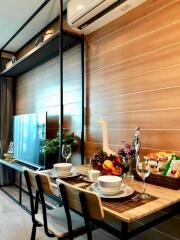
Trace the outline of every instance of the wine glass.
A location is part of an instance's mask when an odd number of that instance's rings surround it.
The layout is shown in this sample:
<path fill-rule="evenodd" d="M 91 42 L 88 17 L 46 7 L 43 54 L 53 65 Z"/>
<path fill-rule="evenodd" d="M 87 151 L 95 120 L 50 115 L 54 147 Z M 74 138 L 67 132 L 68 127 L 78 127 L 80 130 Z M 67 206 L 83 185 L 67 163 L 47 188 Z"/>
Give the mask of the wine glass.
<path fill-rule="evenodd" d="M 63 158 L 66 160 L 66 164 L 71 155 L 71 146 L 67 144 L 63 144 L 62 149 L 62 154 Z"/>
<path fill-rule="evenodd" d="M 148 159 L 144 158 L 145 159 L 140 160 L 142 159 L 138 159 L 136 163 L 136 170 L 139 176 L 142 178 L 143 182 L 143 187 L 142 191 L 140 195 L 140 199 L 145 200 L 149 199 L 150 197 L 151 199 L 150 195 L 146 194 L 145 189 L 145 180 L 150 174 L 150 167 Z"/>

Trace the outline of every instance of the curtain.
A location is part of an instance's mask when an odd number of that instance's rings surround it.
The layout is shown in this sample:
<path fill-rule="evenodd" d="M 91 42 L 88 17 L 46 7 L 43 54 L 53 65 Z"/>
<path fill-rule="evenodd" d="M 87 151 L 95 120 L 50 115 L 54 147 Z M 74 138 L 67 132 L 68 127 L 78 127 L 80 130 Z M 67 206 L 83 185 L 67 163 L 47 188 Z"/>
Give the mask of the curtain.
<path fill-rule="evenodd" d="M 7 79 L 4 77 L 0 76 L 0 158 L 3 158 L 4 153 L 8 151 L 9 144 L 12 138 L 12 127 L 13 107 L 13 79 Z M 14 179 L 13 174 L 14 176 L 13 171 L 9 168 L 1 164 L 0 165 L 0 185 L 11 183 Z M 0 56 L 0 72 L 2 72 L 5 67 L 6 60 L 4 59 Z"/>

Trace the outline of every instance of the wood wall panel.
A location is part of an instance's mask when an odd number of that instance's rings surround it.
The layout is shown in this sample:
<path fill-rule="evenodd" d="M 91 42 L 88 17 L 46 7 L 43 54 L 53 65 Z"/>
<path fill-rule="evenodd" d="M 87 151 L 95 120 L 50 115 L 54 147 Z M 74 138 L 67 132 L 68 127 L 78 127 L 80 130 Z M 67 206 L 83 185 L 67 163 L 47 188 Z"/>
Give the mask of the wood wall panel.
<path fill-rule="evenodd" d="M 119 27 L 107 37 L 101 40 L 101 38 L 96 40 L 94 44 L 92 43 L 89 45 L 88 52 L 90 56 L 87 57 L 94 57 L 99 54 L 101 54 L 104 52 L 109 51 L 113 48 L 116 48 L 117 46 L 126 45 L 129 43 L 145 37 L 164 29 L 165 29 L 166 32 L 166 28 L 171 27 L 172 24 L 175 24 L 179 22 L 179 20 L 177 17 L 179 13 L 180 9 L 180 3 L 178 0 L 176 3 L 165 8 L 162 8 L 157 11 L 153 12 L 149 15 L 147 15 L 131 23 L 132 24 L 125 25 L 121 28 Z M 160 38 L 161 42 L 164 38 Z M 153 23 L 156 22 L 156 24 Z"/>
<path fill-rule="evenodd" d="M 120 78 L 120 76 L 117 76 L 117 79 L 111 81 L 110 79 L 106 78 L 102 79 L 98 79 L 98 81 L 93 81 L 89 83 L 89 88 L 92 89 L 96 88 L 96 91 L 90 91 L 91 100 L 93 98 L 97 98 L 112 97 L 118 95 L 128 94 L 145 91 L 164 88 L 171 88 L 177 86 L 179 86 L 180 72 L 180 63 L 179 65 L 171 66 L 166 67 L 168 68 L 163 68 L 147 72 L 136 76 L 124 78 Z"/>
<path fill-rule="evenodd" d="M 98 151 L 102 148 L 102 144 L 98 143 L 88 142 L 86 144 L 85 154 L 86 152 L 86 159 L 88 163 L 89 163 L 92 156 L 92 155 Z M 140 154 L 142 157 L 146 155 L 150 152 L 159 152 L 163 150 L 161 149 L 157 149 L 147 148 L 143 148 L 142 150 L 141 148 Z M 111 145 L 110 146 L 111 148 L 117 150 L 119 146 Z M 175 151 L 173 152 L 177 154 L 180 155 L 180 151 Z M 168 151 L 172 151 L 169 149 L 164 149 L 164 150 Z"/>
<path fill-rule="evenodd" d="M 59 128 L 60 104 L 60 69 L 59 56 L 34 69 L 16 79 L 16 104 L 15 113 L 19 115 L 20 114 L 47 111 L 47 138 L 53 138 L 56 134 Z M 64 126 L 70 130 L 70 131 L 74 131 L 77 136 L 81 137 L 81 79 L 80 56 L 80 48 L 81 47 L 77 46 L 64 53 L 64 115 L 65 122 Z M 77 152 L 72 160 L 76 162 L 80 162 L 80 156 Z"/>
<path fill-rule="evenodd" d="M 81 102 L 76 102 L 78 103 L 71 103 L 64 105 L 64 111 L 65 117 L 68 116 L 75 116 L 73 115 L 78 116 L 82 115 L 81 114 Z"/>
<path fill-rule="evenodd" d="M 166 1 L 162 0 L 149 0 L 145 2 L 140 6 L 132 10 L 130 15 L 132 15 L 129 18 L 129 14 L 126 14 L 122 16 L 120 21 L 117 19 L 107 25 L 105 30 L 104 32 L 104 28 L 102 28 L 93 33 L 88 36 L 88 42 L 91 43 L 98 41 L 100 39 L 104 39 L 113 32 L 118 30 L 134 22 L 139 20 L 139 19 L 143 18 L 147 15 L 151 14 L 154 12 L 161 10 L 161 8 L 165 8 L 169 5 L 173 4 L 174 3 L 179 1 L 177 0 L 170 0 Z"/>
<path fill-rule="evenodd" d="M 114 96 L 111 98 L 103 98 L 103 102 L 100 98 L 93 99 L 95 100 L 90 106 L 90 114 L 97 112 L 104 114 L 105 113 L 134 111 L 148 110 L 156 109 L 177 108 L 179 107 L 179 103 L 176 98 L 180 95 L 180 87 L 173 87 L 175 88 L 160 89 L 153 91 L 142 92 L 134 94 L 128 95 L 120 95 Z M 106 104 L 103 104 L 105 100 Z M 158 94 L 158 99 L 157 97 Z"/>
<path fill-rule="evenodd" d="M 112 80 L 117 79 L 117 75 L 118 76 L 122 78 L 126 78 L 131 76 L 135 76 L 146 72 L 158 69 L 167 67 L 173 65 L 180 64 L 180 57 L 178 53 L 179 51 L 180 53 L 180 43 L 176 43 L 175 45 L 164 48 L 157 51 L 153 51 L 147 54 L 141 55 L 139 55 L 136 57 L 122 61 L 116 61 L 118 62 L 112 64 L 106 65 L 98 69 L 93 71 L 89 71 L 89 67 L 87 67 L 87 77 L 93 78 L 96 79 L 107 78 L 107 77 Z"/>
<path fill-rule="evenodd" d="M 67 90 L 64 94 L 64 104 L 74 103 L 77 102 L 81 102 L 82 94 L 82 90 L 81 88 L 79 89 L 74 90 L 70 91 L 70 89 L 67 93 Z"/>
<path fill-rule="evenodd" d="M 164 111 L 163 109 L 159 110 L 144 111 L 140 111 L 116 113 L 103 115 L 103 117 L 107 120 L 109 128 L 120 129 L 127 129 L 132 130 L 136 128 L 137 126 L 141 126 L 142 129 L 156 129 L 160 130 L 167 129 L 180 129 L 180 108 L 178 109 L 167 109 Z M 97 122 L 102 118 L 102 114 L 98 113 L 97 114 L 93 114 L 88 117 L 90 121 L 86 124 L 87 128 L 89 125 L 93 128 L 100 128 L 100 124 Z"/>
<path fill-rule="evenodd" d="M 176 30 L 180 27 L 180 20 L 179 22 L 168 27 L 152 33 L 142 38 L 137 38 L 136 40 L 128 42 L 127 44 L 121 45 L 117 45 L 117 46 L 112 43 L 112 45 L 107 48 L 109 50 L 102 53 L 101 56 L 94 57 L 89 59 L 87 64 L 89 64 L 89 71 L 91 71 L 96 70 L 114 63 L 121 61 L 121 62 L 127 60 L 127 59 L 131 59 L 141 55 L 150 53 L 153 51 L 158 51 L 159 49 L 166 48 L 169 46 L 173 45 L 180 42 L 180 32 Z M 172 33 L 167 35 L 167 31 L 168 32 Z M 180 12 L 180 8 L 179 6 L 179 10 Z"/>
<path fill-rule="evenodd" d="M 87 91 L 86 102 L 87 100 L 86 119 L 86 156 L 88 161 L 91 155 L 102 148 L 102 132 L 100 126 L 97 121 L 102 118 L 107 119 L 109 128 L 109 141 L 112 148 L 117 150 L 122 140 L 131 142 L 135 127 L 139 125 L 142 129 L 142 154 L 147 154 L 148 151 L 159 151 L 164 150 L 180 152 L 180 125 L 179 121 L 180 113 L 180 86 L 179 82 L 180 76 L 180 21 L 179 17 L 180 7 L 180 1 L 155 1 L 147 0 L 145 3 L 93 33 L 87 36 L 87 62 L 86 60 Z"/>
<path fill-rule="evenodd" d="M 180 136 L 180 130 L 164 130 L 166 129 L 160 130 L 155 130 L 151 129 L 149 130 L 141 130 L 142 145 L 144 147 L 142 148 L 160 149 L 167 149 L 170 151 L 179 151 L 180 141 L 179 134 Z M 133 135 L 134 130 L 109 128 L 109 133 L 110 131 L 109 138 L 109 143 L 112 145 L 116 146 L 120 146 L 122 140 L 125 139 L 126 141 L 131 143 Z M 91 128 L 86 130 L 86 137 L 92 141 L 90 142 L 101 143 L 102 143 L 102 133 L 101 129 L 93 128 Z"/>
<path fill-rule="evenodd" d="M 23 75 L 16 79 L 16 103 L 15 114 L 19 115 L 20 114 L 24 114 L 36 112 L 42 112 L 47 111 L 47 138 L 51 138 L 55 136 L 57 131 L 59 128 L 59 102 L 60 98 L 59 89 L 59 57 L 53 59 L 49 62 L 48 62 L 41 66 Z"/>

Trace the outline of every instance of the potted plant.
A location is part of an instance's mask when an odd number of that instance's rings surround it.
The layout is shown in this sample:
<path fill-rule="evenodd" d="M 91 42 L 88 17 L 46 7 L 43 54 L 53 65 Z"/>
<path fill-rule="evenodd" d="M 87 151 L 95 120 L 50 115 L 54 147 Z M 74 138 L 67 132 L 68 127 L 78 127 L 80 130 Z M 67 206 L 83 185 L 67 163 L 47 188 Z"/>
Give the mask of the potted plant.
<path fill-rule="evenodd" d="M 52 167 L 53 164 L 57 162 L 58 162 L 59 154 L 60 148 L 59 150 L 60 144 L 60 131 L 58 131 L 54 139 L 46 139 L 42 144 L 42 152 L 45 157 L 46 157 L 47 167 Z M 79 144 L 79 140 L 81 140 L 73 133 L 75 132 L 70 133 L 69 134 L 68 129 L 64 128 L 63 129 L 62 143 L 65 144 L 71 145 L 71 149 L 73 153 L 77 148 Z"/>

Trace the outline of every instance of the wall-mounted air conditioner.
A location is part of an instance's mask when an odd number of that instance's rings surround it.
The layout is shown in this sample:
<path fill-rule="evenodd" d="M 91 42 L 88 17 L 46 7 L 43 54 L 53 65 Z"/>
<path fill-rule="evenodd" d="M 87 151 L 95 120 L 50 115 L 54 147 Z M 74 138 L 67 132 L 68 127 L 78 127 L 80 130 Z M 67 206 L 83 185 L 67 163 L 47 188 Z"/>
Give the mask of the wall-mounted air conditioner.
<path fill-rule="evenodd" d="M 130 10 L 136 7 L 146 1 L 147 0 L 69 0 L 68 4 L 67 5 L 67 18 L 69 26 L 85 34 L 88 34 L 107 24 L 108 23 L 124 14 Z"/>

